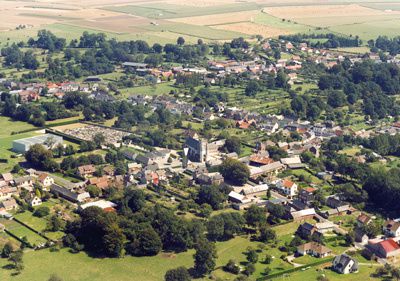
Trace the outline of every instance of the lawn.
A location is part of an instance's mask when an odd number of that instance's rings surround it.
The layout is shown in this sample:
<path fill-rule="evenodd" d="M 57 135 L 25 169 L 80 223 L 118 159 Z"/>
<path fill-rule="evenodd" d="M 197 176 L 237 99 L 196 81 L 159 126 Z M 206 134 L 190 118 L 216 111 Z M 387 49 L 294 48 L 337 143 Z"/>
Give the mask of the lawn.
<path fill-rule="evenodd" d="M 26 237 L 28 242 L 32 244 L 33 245 L 37 245 L 41 243 L 45 243 L 46 241 L 45 239 L 29 229 L 21 224 L 13 220 L 10 220 L 0 219 L 0 223 L 2 223 L 10 233 L 20 238 Z"/>
<path fill-rule="evenodd" d="M 313 280 L 317 280 L 318 276 L 324 274 L 328 279 L 326 280 L 335 281 L 357 281 L 361 280 L 365 281 L 370 280 L 381 280 L 378 278 L 374 278 L 370 276 L 376 269 L 376 267 L 370 267 L 366 265 L 361 265 L 358 273 L 349 274 L 345 275 L 336 273 L 329 269 L 318 270 L 324 267 L 322 266 L 317 268 L 313 267 L 309 269 L 303 271 L 299 271 L 285 275 L 284 280 L 297 281 Z"/>
<path fill-rule="evenodd" d="M 121 93 L 123 98 L 127 98 L 131 95 L 139 94 L 142 95 L 151 95 L 149 96 L 157 95 L 161 95 L 168 94 L 171 90 L 175 90 L 177 89 L 173 86 L 173 82 L 165 82 L 167 83 L 162 83 L 150 86 L 142 86 L 129 88 L 125 89 L 121 89 Z"/>

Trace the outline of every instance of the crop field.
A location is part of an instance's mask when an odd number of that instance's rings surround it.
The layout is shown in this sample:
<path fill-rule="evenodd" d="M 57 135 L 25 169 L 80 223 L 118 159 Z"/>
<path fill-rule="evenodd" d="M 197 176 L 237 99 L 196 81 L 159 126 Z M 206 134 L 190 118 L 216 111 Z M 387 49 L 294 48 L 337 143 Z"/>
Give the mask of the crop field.
<path fill-rule="evenodd" d="M 68 40 L 79 38 L 84 31 L 95 33 L 101 32 L 112 38 L 119 40 L 144 40 L 152 44 L 157 42 L 163 44 L 175 42 L 177 37 L 184 36 L 188 43 L 195 43 L 199 37 L 205 41 L 226 41 L 238 36 L 249 37 L 256 35 L 267 37 L 277 37 L 277 35 L 310 32 L 334 32 L 349 35 L 357 35 L 366 40 L 382 35 L 394 36 L 398 34 L 400 23 L 400 4 L 389 0 L 384 1 L 367 0 L 361 4 L 354 0 L 330 0 L 326 1 L 306 0 L 299 1 L 291 0 L 276 1 L 254 0 L 245 1 L 225 0 L 214 1 L 208 0 L 153 0 L 149 1 L 139 0 L 113 0 L 87 1 L 71 0 L 67 1 L 57 0 L 53 1 L 41 0 L 36 1 L 0 0 L 0 15 L 3 19 L 0 25 L 0 46 L 28 39 L 35 36 L 38 30 L 45 28 Z"/>

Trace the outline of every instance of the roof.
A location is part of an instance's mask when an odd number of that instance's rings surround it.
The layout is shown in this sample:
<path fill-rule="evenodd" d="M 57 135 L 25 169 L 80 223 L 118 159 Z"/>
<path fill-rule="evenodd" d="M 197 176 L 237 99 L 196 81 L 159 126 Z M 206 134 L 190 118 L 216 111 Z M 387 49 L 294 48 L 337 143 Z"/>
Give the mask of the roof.
<path fill-rule="evenodd" d="M 370 223 L 371 217 L 364 213 L 363 213 L 359 215 L 357 219 L 357 221 L 361 223 L 362 224 L 367 224 L 369 221 Z"/>
<path fill-rule="evenodd" d="M 43 144 L 47 142 L 50 138 L 54 140 L 57 144 L 57 142 L 62 142 L 63 140 L 63 138 L 59 136 L 52 134 L 46 134 L 42 135 L 26 138 L 15 140 L 14 143 L 24 144 L 24 145 L 28 146 L 36 144 Z"/>
<path fill-rule="evenodd" d="M 4 208 L 8 209 L 6 208 L 12 207 L 17 205 L 17 203 L 15 199 L 12 198 L 1 202 L 4 207 Z"/>
<path fill-rule="evenodd" d="M 274 160 L 266 156 L 256 155 L 252 155 L 249 160 L 252 162 L 265 165 L 270 164 L 274 162 Z"/>
<path fill-rule="evenodd" d="M 353 264 L 352 268 L 358 268 L 358 264 L 357 260 L 356 260 L 352 258 L 346 254 L 341 254 L 340 256 L 336 256 L 335 259 L 336 260 L 338 261 L 336 267 L 338 270 L 342 270 L 347 267 L 348 264 L 352 261 L 354 262 L 354 266 Z"/>
<path fill-rule="evenodd" d="M 296 219 L 307 216 L 311 216 L 316 215 L 315 209 L 313 208 L 309 208 L 311 209 L 308 209 L 292 212 L 291 215 L 294 219 Z"/>
<path fill-rule="evenodd" d="M 386 226 L 384 227 L 391 231 L 396 231 L 399 227 L 400 229 L 400 222 L 398 222 L 393 220 L 390 220 L 386 221 L 384 226 Z"/>
<path fill-rule="evenodd" d="M 98 207 L 102 209 L 114 208 L 118 205 L 114 203 L 113 202 L 104 200 L 102 200 L 104 199 L 100 200 L 83 204 L 79 207 L 82 209 L 85 209 L 93 206 Z"/>
<path fill-rule="evenodd" d="M 378 243 L 376 245 L 381 247 L 384 251 L 385 253 L 389 253 L 400 249 L 400 247 L 393 239 L 389 239 Z"/>
<path fill-rule="evenodd" d="M 13 180 L 13 175 L 10 173 L 5 173 L 1 175 L 3 176 L 1 177 L 5 180 L 4 181 L 8 182 Z"/>
<path fill-rule="evenodd" d="M 258 185 L 242 189 L 242 193 L 245 195 L 254 194 L 252 193 L 266 192 L 268 189 L 268 185 L 266 184 L 260 184 L 262 185 Z"/>
<path fill-rule="evenodd" d="M 295 183 L 289 180 L 285 179 L 283 180 L 282 181 L 282 186 L 286 188 L 292 188 L 295 184 Z"/>
<path fill-rule="evenodd" d="M 324 254 L 331 253 L 332 251 L 332 250 L 325 246 L 316 242 L 311 242 L 298 246 L 297 250 L 307 251 L 311 250 L 315 253 L 317 253 L 321 255 Z"/>
<path fill-rule="evenodd" d="M 47 173 L 41 173 L 38 178 L 39 181 L 42 182 L 49 176 Z"/>
<path fill-rule="evenodd" d="M 92 165 L 85 165 L 78 167 L 78 170 L 80 174 L 94 173 L 96 170 L 96 168 Z"/>
<path fill-rule="evenodd" d="M 316 191 L 318 189 L 311 187 L 306 187 L 308 188 L 303 188 L 302 190 L 303 192 L 312 193 Z"/>

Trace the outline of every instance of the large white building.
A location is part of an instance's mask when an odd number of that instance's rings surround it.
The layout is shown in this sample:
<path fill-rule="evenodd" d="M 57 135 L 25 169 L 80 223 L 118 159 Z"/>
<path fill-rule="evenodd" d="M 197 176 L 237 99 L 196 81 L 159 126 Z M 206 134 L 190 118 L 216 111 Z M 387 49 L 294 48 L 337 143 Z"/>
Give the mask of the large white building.
<path fill-rule="evenodd" d="M 32 145 L 38 144 L 42 144 L 43 145 L 49 149 L 55 148 L 58 144 L 62 144 L 63 140 L 63 138 L 59 136 L 51 134 L 43 134 L 45 135 L 41 135 L 28 138 L 21 139 L 13 141 L 12 148 L 13 151 L 17 153 L 26 153 Z"/>

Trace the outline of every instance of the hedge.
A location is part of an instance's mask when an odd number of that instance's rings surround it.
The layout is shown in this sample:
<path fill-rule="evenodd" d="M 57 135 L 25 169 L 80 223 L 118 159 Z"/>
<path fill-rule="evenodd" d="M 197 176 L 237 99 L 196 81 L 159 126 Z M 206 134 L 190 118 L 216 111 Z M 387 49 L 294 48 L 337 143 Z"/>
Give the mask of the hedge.
<path fill-rule="evenodd" d="M 258 281 L 262 281 L 279 277 L 283 275 L 299 271 L 306 268 L 319 265 L 330 262 L 332 261 L 332 257 L 329 257 L 322 259 L 313 263 L 293 268 L 279 272 L 255 279 Z"/>

